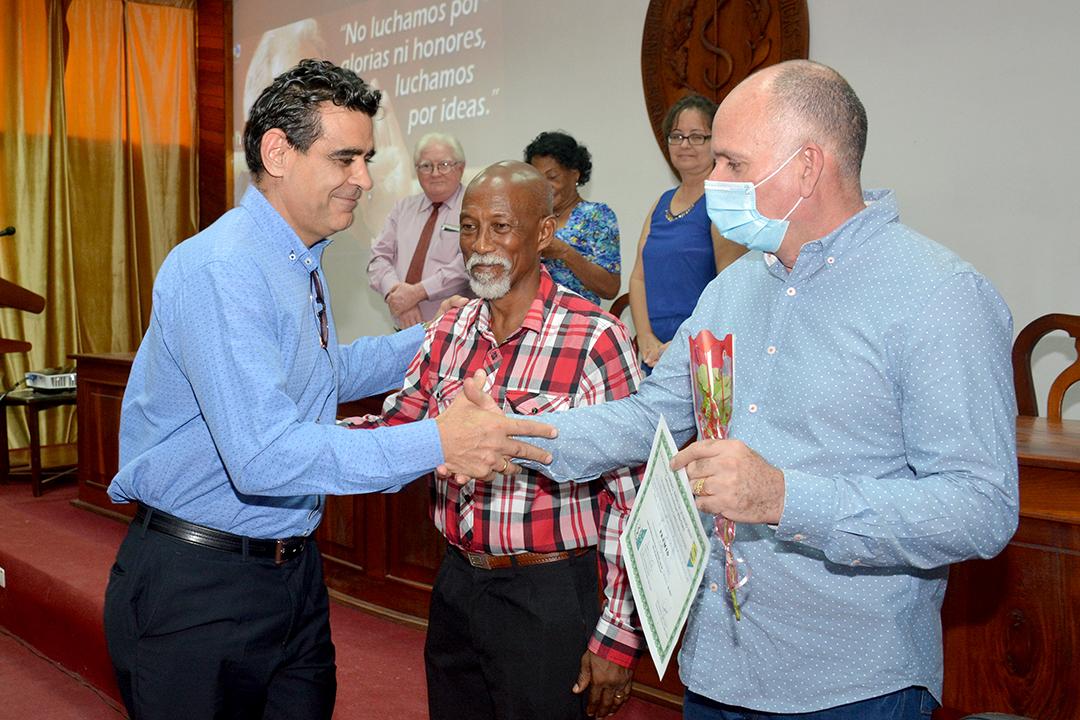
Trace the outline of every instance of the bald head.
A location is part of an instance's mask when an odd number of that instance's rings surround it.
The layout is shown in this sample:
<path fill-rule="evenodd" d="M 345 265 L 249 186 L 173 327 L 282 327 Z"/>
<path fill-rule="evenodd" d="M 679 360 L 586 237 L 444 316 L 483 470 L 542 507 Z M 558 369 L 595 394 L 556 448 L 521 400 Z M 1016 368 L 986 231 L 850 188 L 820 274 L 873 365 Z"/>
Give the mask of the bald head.
<path fill-rule="evenodd" d="M 753 75 L 745 81 L 748 90 L 764 93 L 766 113 L 780 144 L 793 147 L 802 142 L 817 142 L 833 153 L 839 173 L 848 180 L 858 181 L 867 138 L 867 120 L 865 108 L 849 84 L 838 72 L 827 66 L 807 60 L 793 60 L 771 66 Z"/>
<path fill-rule="evenodd" d="M 514 203 L 523 211 L 536 212 L 538 218 L 553 214 L 552 203 L 552 193 L 550 185 L 545 179 L 532 165 L 523 162 L 507 160 L 491 165 L 476 175 L 466 188 L 466 194 L 482 187 L 508 193 L 514 190 Z"/>

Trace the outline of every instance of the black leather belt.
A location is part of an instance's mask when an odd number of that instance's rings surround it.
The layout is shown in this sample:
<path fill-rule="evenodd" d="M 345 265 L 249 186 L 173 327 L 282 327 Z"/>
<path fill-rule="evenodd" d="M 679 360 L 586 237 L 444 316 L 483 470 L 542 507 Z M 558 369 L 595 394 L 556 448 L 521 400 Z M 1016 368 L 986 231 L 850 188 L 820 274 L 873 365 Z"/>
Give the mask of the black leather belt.
<path fill-rule="evenodd" d="M 161 533 L 188 543 L 221 551 L 273 559 L 279 566 L 302 553 L 306 546 L 308 537 L 295 537 L 277 540 L 249 538 L 192 523 L 147 506 L 140 504 L 132 524 L 141 525 L 150 530 Z"/>

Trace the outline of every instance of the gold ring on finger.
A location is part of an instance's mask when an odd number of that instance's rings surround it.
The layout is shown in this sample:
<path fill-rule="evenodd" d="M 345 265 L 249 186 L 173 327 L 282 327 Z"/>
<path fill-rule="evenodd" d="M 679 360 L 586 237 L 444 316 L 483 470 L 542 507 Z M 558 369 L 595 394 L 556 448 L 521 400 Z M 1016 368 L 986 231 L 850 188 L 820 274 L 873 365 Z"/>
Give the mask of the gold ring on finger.
<path fill-rule="evenodd" d="M 705 478 L 701 478 L 696 482 L 692 488 L 693 495 L 700 495 L 703 493 L 705 482 Z"/>
<path fill-rule="evenodd" d="M 505 457 L 503 459 L 504 463 L 502 467 L 498 472 L 500 474 L 505 474 L 509 466 L 509 459 Z"/>

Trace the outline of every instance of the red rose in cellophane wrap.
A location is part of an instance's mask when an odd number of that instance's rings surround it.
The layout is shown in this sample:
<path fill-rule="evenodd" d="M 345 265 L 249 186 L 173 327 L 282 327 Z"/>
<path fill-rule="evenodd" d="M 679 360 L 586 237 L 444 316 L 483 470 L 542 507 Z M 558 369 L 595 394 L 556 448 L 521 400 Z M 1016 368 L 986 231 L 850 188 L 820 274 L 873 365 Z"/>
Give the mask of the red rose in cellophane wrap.
<path fill-rule="evenodd" d="M 727 435 L 727 428 L 732 412 L 732 400 L 734 357 L 734 337 L 729 333 L 719 340 L 709 330 L 704 330 L 689 338 L 690 372 L 696 423 L 700 439 L 724 439 Z M 741 617 L 736 591 L 748 581 L 749 571 L 742 559 L 734 556 L 735 523 L 717 514 L 715 518 L 715 529 L 724 549 L 726 566 L 726 581 L 737 620 Z M 743 573 L 739 572 L 739 565 L 743 565 Z"/>

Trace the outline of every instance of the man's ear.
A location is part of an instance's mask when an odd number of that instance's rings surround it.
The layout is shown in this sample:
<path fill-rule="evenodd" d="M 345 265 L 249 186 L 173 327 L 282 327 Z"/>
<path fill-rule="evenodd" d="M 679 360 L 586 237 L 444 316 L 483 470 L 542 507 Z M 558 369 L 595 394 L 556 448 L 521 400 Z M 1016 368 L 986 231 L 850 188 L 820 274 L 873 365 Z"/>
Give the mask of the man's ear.
<path fill-rule="evenodd" d="M 264 133 L 260 142 L 261 159 L 266 173 L 272 177 L 279 178 L 283 176 L 288 166 L 293 149 L 282 129 L 272 128 Z"/>
<path fill-rule="evenodd" d="M 808 197 L 812 195 L 820 179 L 825 167 L 825 151 L 821 146 L 815 143 L 808 143 L 804 149 L 796 156 L 795 161 L 799 163 L 800 173 L 800 192 L 803 197 Z"/>
<path fill-rule="evenodd" d="M 538 239 L 537 248 L 538 253 L 541 252 L 549 246 L 553 238 L 556 225 L 556 219 L 554 215 L 549 215 L 542 219 L 540 225 L 540 234 Z"/>

